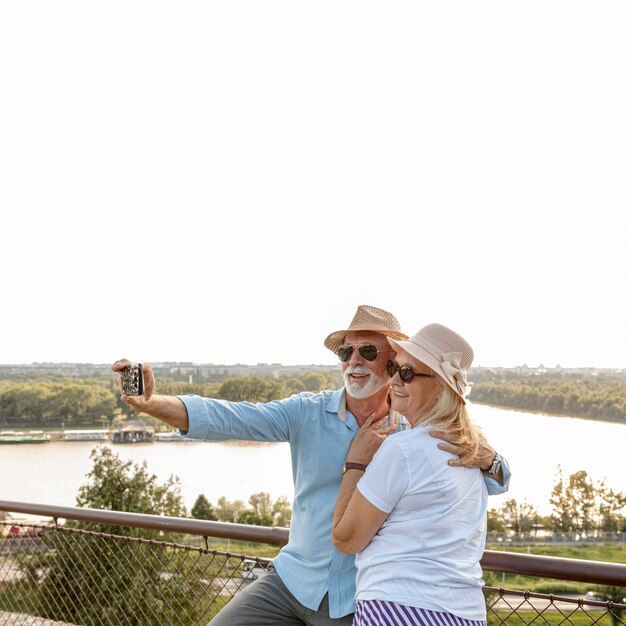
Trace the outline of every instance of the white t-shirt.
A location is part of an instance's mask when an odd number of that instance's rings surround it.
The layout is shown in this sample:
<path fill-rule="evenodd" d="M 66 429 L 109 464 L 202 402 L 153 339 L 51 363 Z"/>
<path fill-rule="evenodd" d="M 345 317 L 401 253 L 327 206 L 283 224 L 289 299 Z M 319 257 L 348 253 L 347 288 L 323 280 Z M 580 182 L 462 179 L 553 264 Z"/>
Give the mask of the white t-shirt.
<path fill-rule="evenodd" d="M 485 548 L 487 490 L 480 470 L 448 466 L 447 462 L 454 456 L 438 449 L 439 441 L 428 434 L 430 427 L 419 427 L 397 433 L 385 440 L 356 487 L 366 499 L 389 516 L 367 547 L 357 555 L 356 600 L 376 599 L 390 601 L 431 610 L 448 612 L 468 620 L 486 620 L 481 566 L 479 562 Z"/>

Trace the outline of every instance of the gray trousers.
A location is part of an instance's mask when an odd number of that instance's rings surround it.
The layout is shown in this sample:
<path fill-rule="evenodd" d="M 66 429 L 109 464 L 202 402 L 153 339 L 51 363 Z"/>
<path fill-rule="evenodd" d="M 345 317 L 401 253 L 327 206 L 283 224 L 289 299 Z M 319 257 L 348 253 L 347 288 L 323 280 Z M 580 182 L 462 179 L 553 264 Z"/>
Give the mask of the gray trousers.
<path fill-rule="evenodd" d="M 210 626 L 333 626 L 351 626 L 353 619 L 353 614 L 341 618 L 333 619 L 329 618 L 328 596 L 326 595 L 317 611 L 306 608 L 297 600 L 286 587 L 274 569 L 270 567 L 267 574 L 263 575 L 235 596 L 210 622 Z"/>

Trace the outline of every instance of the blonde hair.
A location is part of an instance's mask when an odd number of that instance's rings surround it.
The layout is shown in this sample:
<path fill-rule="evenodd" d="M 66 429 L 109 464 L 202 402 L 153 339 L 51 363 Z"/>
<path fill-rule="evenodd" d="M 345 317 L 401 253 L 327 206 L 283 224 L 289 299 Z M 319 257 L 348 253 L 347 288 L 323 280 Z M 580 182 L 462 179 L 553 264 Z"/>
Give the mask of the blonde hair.
<path fill-rule="evenodd" d="M 482 435 L 481 430 L 472 422 L 465 404 L 459 395 L 452 390 L 436 373 L 435 378 L 439 387 L 439 395 L 434 405 L 419 422 L 419 425 L 431 425 L 445 432 L 445 439 L 453 444 L 461 446 L 463 450 L 459 456 L 462 463 L 476 455 Z"/>

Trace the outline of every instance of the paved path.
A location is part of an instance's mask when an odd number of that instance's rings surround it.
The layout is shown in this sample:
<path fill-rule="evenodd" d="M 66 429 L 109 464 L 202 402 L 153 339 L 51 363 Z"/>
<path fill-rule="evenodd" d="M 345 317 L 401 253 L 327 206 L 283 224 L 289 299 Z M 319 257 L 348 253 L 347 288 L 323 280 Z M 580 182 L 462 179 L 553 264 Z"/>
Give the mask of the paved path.
<path fill-rule="evenodd" d="M 63 622 L 37 617 L 22 613 L 12 613 L 0 611 L 0 626 L 76 626 L 74 625 Z"/>

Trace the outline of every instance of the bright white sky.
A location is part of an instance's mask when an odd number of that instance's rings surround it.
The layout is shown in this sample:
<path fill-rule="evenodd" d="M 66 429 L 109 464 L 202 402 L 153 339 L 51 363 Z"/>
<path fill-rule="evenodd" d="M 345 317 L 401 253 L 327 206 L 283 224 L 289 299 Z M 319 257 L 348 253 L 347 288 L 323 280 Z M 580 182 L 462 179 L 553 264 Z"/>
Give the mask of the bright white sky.
<path fill-rule="evenodd" d="M 122 356 L 145 361 L 334 363 L 322 342 L 328 332 L 347 326 L 359 302 L 394 311 L 408 334 L 435 320 L 453 327 L 475 346 L 476 364 L 625 367 L 626 99 L 626 4 L 621 1 L 435 2 L 295 1 L 0 0 L 0 363 L 43 361 L 111 362 Z"/>

